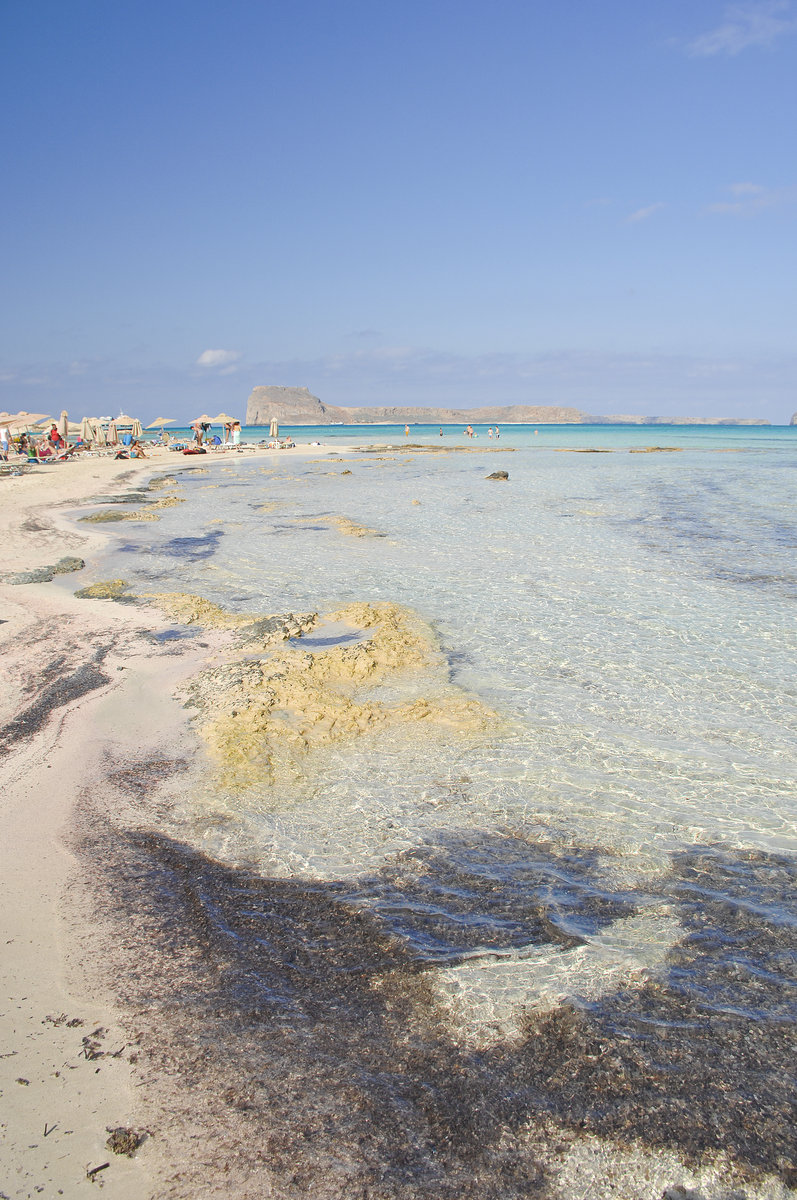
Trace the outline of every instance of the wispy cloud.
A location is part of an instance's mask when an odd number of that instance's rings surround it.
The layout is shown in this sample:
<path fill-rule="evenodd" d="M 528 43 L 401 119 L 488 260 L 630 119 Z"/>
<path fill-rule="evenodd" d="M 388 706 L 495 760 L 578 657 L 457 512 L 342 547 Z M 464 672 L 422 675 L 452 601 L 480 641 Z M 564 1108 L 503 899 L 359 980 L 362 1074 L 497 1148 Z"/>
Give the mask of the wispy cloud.
<path fill-rule="evenodd" d="M 797 204 L 797 187 L 779 188 L 769 188 L 750 182 L 733 183 L 728 189 L 731 198 L 708 205 L 705 210 L 711 213 L 750 216 L 766 210 Z"/>
<path fill-rule="evenodd" d="M 210 368 L 228 366 L 236 362 L 240 357 L 240 353 L 236 351 L 223 349 L 207 349 L 201 353 L 196 361 L 197 365 Z"/>
<path fill-rule="evenodd" d="M 734 56 L 751 47 L 771 47 L 777 39 L 797 31 L 797 19 L 792 14 L 791 0 L 758 0 L 758 2 L 731 5 L 725 10 L 723 22 L 714 29 L 706 32 L 687 44 L 686 50 L 692 57 L 709 57 L 719 55 Z"/>
<path fill-rule="evenodd" d="M 665 202 L 657 202 L 637 210 L 629 215 L 626 219 L 626 223 L 635 223 L 643 221 L 649 218 L 655 213 L 665 207 Z"/>

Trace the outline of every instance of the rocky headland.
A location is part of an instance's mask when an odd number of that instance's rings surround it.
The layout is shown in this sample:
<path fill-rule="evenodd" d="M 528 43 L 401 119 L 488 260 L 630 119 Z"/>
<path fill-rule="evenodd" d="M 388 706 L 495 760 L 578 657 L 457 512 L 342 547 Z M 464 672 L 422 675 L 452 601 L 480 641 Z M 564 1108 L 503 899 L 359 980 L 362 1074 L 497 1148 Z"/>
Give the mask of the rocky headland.
<path fill-rule="evenodd" d="M 431 423 L 447 424 L 461 422 L 511 424 L 525 423 L 614 424 L 646 424 L 769 425 L 767 420 L 747 419 L 624 415 L 599 416 L 571 407 L 535 405 L 490 406 L 464 409 L 425 407 L 349 407 L 326 405 L 305 387 L 265 385 L 254 387 L 248 399 L 245 424 L 249 426 L 268 426 L 272 419 L 291 425 Z"/>

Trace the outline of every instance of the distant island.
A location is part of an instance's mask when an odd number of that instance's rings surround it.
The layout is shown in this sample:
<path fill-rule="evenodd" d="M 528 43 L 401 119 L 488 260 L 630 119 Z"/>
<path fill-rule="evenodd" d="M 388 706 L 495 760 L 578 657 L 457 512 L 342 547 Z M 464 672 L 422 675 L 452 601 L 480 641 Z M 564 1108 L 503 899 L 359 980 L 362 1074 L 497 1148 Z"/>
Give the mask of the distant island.
<path fill-rule="evenodd" d="M 245 425 L 268 426 L 272 419 L 289 425 L 368 424 L 430 424 L 467 423 L 528 424 L 627 424 L 650 425 L 674 424 L 683 425 L 770 425 L 769 420 L 747 419 L 619 415 L 597 416 L 571 407 L 511 405 L 463 409 L 423 407 L 345 407 L 326 405 L 306 388 L 274 385 L 255 386 L 248 399 Z"/>

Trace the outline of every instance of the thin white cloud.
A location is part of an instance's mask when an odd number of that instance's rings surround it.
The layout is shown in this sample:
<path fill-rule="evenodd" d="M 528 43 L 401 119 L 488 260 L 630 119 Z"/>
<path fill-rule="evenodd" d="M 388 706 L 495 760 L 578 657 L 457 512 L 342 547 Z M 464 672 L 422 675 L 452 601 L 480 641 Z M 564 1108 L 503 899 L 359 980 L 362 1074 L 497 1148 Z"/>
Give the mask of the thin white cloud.
<path fill-rule="evenodd" d="M 741 182 L 730 185 L 729 191 L 736 196 L 746 196 L 759 195 L 766 190 L 760 185 L 749 182 Z"/>
<path fill-rule="evenodd" d="M 221 349 L 207 349 L 201 353 L 196 361 L 197 365 L 205 367 L 215 367 L 228 366 L 237 361 L 240 357 L 239 352 L 231 350 Z"/>
<path fill-rule="evenodd" d="M 627 223 L 636 223 L 647 219 L 655 213 L 665 207 L 664 202 L 657 202 L 639 209 L 629 215 L 626 219 Z"/>
<path fill-rule="evenodd" d="M 707 206 L 705 211 L 716 214 L 726 214 L 742 216 L 751 216 L 763 211 L 794 205 L 797 201 L 797 187 L 779 188 L 772 189 L 748 182 L 731 184 L 728 191 L 733 199 L 713 203 Z"/>
<path fill-rule="evenodd" d="M 694 57 L 709 57 L 719 55 L 734 56 L 751 47 L 771 47 L 777 39 L 797 31 L 797 19 L 792 14 L 791 0 L 758 0 L 758 2 L 731 5 L 725 10 L 723 22 L 716 28 L 699 36 L 686 46 L 687 53 Z"/>

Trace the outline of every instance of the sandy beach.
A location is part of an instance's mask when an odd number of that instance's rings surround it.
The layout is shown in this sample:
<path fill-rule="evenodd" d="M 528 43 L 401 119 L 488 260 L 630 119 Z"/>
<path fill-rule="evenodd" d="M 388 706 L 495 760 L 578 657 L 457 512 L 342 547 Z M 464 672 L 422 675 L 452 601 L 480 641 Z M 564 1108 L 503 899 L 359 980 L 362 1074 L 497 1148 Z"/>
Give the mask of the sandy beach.
<path fill-rule="evenodd" d="M 0 899 L 2 1002 L 0 1017 L 0 1192 L 10 1197 L 78 1195 L 101 1183 L 111 1196 L 134 1200 L 160 1191 L 156 1179 L 176 1165 L 162 1163 L 163 1144 L 148 1136 L 132 1157 L 125 1152 L 134 1144 L 122 1134 L 110 1150 L 110 1130 L 146 1132 L 137 1122 L 141 1107 L 132 1070 L 140 1055 L 128 1022 L 114 1006 L 103 963 L 103 932 L 96 927 L 86 895 L 87 862 L 76 859 L 76 827 L 86 819 L 87 798 L 105 779 L 152 759 L 152 746 L 179 745 L 184 753 L 193 743 L 185 712 L 173 696 L 174 688 L 212 654 L 212 633 L 201 648 L 158 654 L 151 638 L 168 623 L 156 610 L 129 609 L 107 600 L 82 600 L 49 582 L 15 583 L 13 577 L 50 568 L 65 558 L 87 559 L 104 538 L 100 527 L 64 521 L 62 514 L 90 498 L 123 495 L 151 478 L 198 462 L 212 471 L 224 463 L 224 453 L 193 460 L 156 448 L 145 461 L 90 456 L 0 479 L 6 534 L 0 585 L 0 645 L 5 683 L 0 699 L 3 799 L 0 808 Z M 307 458 L 328 453 L 318 446 L 281 452 Z M 276 452 L 255 449 L 244 455 L 273 461 Z M 70 577 L 80 587 L 80 570 Z"/>

